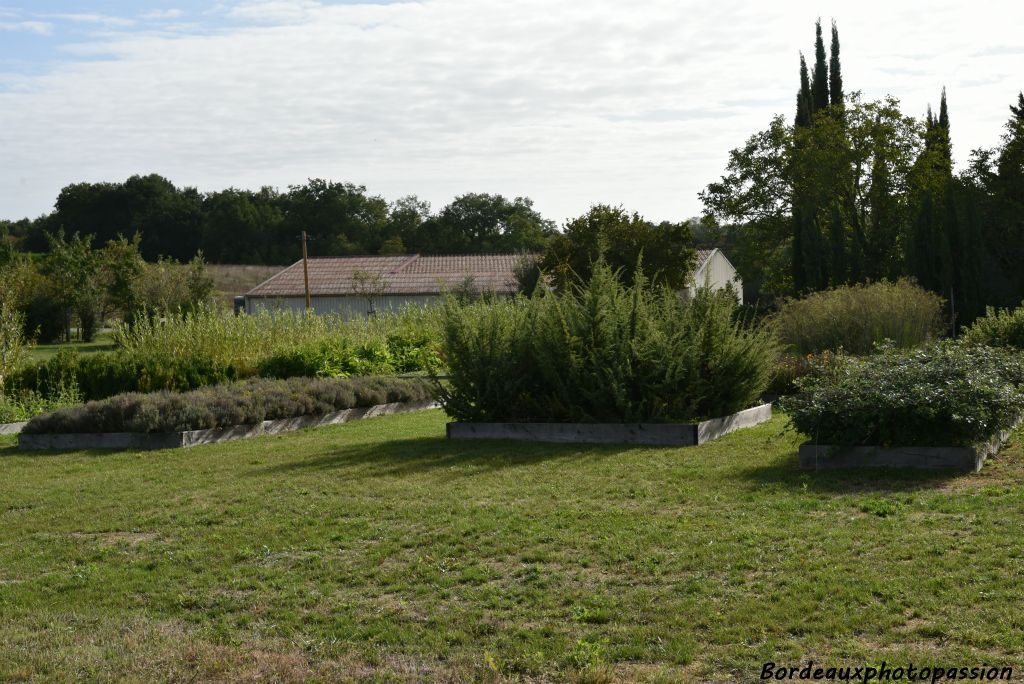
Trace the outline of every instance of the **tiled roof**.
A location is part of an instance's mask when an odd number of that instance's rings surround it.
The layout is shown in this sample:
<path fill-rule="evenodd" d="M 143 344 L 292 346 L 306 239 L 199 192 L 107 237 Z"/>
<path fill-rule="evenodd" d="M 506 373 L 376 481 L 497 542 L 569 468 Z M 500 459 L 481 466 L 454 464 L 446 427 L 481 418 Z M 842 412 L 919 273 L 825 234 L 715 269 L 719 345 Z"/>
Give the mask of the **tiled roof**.
<path fill-rule="evenodd" d="M 697 256 L 695 268 L 695 271 L 698 271 L 707 263 L 714 251 L 715 250 L 705 250 L 699 249 L 696 250 Z"/>
<path fill-rule="evenodd" d="M 309 262 L 309 277 L 311 296 L 340 296 L 357 294 L 368 289 L 386 295 L 435 295 L 462 284 L 468 277 L 472 278 L 474 288 L 479 291 L 491 290 L 503 294 L 512 294 L 516 288 L 514 269 L 523 256 L 515 254 L 427 256 L 413 255 L 389 256 L 333 257 L 311 258 Z M 251 297 L 304 297 L 303 261 L 299 261 L 246 293 Z"/>

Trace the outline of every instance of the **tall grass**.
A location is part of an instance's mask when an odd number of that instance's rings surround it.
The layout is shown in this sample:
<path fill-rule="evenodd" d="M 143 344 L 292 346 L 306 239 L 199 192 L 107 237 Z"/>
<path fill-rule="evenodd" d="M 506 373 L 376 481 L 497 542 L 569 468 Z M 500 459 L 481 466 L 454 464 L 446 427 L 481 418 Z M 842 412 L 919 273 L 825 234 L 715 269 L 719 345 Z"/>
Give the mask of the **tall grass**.
<path fill-rule="evenodd" d="M 651 287 L 641 276 L 633 286 L 625 286 L 607 264 L 600 260 L 594 267 L 593 278 L 558 296 L 547 290 L 531 298 L 488 305 L 460 306 L 451 301 L 444 309 L 444 358 L 449 370 L 449 383 L 442 391 L 440 399 L 451 416 L 466 421 L 581 422 L 617 422 L 690 420 L 728 414 L 752 405 L 766 386 L 778 346 L 769 332 L 734 321 L 735 299 L 728 293 L 701 290 L 689 303 L 669 289 Z"/>
<path fill-rule="evenodd" d="M 871 353 L 877 344 L 889 339 L 898 348 L 912 348 L 942 336 L 947 327 L 943 317 L 943 300 L 938 296 L 921 288 L 911 281 L 903 279 L 895 282 L 883 281 L 875 283 L 841 287 L 831 290 L 812 294 L 802 299 L 785 301 L 773 320 L 786 352 L 802 356 L 841 349 L 848 353 L 858 355 Z"/>
<path fill-rule="evenodd" d="M 402 335 L 434 339 L 439 335 L 439 311 L 410 307 L 400 312 L 357 320 L 348 320 L 338 316 L 297 313 L 288 311 L 235 316 L 228 312 L 207 308 L 191 314 L 169 314 L 165 318 L 142 321 L 133 326 L 121 325 L 114 329 L 114 341 L 120 352 L 135 358 L 161 357 L 179 359 L 201 357 L 220 365 L 233 366 L 242 378 L 256 374 L 261 362 L 273 355 L 344 341 L 353 346 L 385 342 L 389 336 Z"/>

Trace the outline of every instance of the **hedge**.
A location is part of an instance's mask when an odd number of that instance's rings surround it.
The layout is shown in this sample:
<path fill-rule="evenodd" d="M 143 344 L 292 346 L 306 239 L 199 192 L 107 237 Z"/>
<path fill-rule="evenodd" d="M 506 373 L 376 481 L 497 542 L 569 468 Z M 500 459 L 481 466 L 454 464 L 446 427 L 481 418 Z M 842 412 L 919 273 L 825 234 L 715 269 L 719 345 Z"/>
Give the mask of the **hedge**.
<path fill-rule="evenodd" d="M 163 391 L 149 394 L 129 393 L 37 416 L 29 422 L 23 432 L 31 434 L 92 433 L 119 432 L 158 433 L 218 428 L 256 424 L 262 421 L 322 415 L 346 409 L 398 402 L 419 402 L 432 399 L 435 394 L 435 383 L 421 378 L 371 377 L 367 378 L 334 379 L 293 378 L 286 380 L 256 379 L 238 383 L 213 386 L 182 393 Z"/>
<path fill-rule="evenodd" d="M 812 363 L 812 374 L 796 380 L 800 393 L 781 402 L 794 427 L 818 444 L 895 446 L 968 446 L 984 441 L 1014 425 L 1024 412 L 1024 360 L 1010 351 L 946 341 L 908 352 L 888 346 L 869 358 L 832 355 Z"/>

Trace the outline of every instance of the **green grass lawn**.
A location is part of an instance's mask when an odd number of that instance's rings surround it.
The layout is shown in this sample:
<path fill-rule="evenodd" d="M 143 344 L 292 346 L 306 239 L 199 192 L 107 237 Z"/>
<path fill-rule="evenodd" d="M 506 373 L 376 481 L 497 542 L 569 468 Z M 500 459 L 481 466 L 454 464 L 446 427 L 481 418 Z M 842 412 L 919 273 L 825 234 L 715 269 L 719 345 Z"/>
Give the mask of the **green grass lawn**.
<path fill-rule="evenodd" d="M 692 449 L 445 442 L 443 413 L 431 411 L 196 449 L 150 453 L 18 454 L 12 438 L 0 438 L 0 681 L 382 681 L 551 680 L 757 681 L 763 662 L 967 666 L 986 664 L 1024 668 L 1024 486 L 1024 453 L 1014 444 L 975 475 L 951 476 L 874 472 L 811 474 L 796 469 L 797 436 L 782 433 L 783 419 Z"/>
<path fill-rule="evenodd" d="M 28 358 L 34 361 L 44 361 L 55 356 L 60 350 L 74 351 L 80 353 L 86 353 L 106 351 L 113 351 L 114 345 L 110 333 L 98 333 L 92 342 L 74 342 L 54 344 L 37 344 L 29 351 Z"/>

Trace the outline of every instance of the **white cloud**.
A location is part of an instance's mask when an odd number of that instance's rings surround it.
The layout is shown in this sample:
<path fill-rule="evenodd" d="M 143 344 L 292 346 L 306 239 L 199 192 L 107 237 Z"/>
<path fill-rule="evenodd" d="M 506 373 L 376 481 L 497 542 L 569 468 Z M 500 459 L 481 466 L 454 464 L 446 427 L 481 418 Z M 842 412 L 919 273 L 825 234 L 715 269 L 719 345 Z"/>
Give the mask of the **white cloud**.
<path fill-rule="evenodd" d="M 134 25 L 135 21 L 121 17 L 91 13 L 59 13 L 42 15 L 44 18 L 79 23 L 96 24 L 111 27 L 129 27 Z"/>
<path fill-rule="evenodd" d="M 34 21 L 0 21 L 0 30 L 4 31 L 27 32 L 47 36 L 52 35 L 53 31 L 53 26 L 50 22 Z"/>
<path fill-rule="evenodd" d="M 175 19 L 182 17 L 185 13 L 179 9 L 163 9 L 161 10 L 154 10 L 145 12 L 139 15 L 141 19 L 153 21 L 159 21 Z"/>
<path fill-rule="evenodd" d="M 247 0 L 228 9 L 226 13 L 230 18 L 249 20 L 270 23 L 294 23 L 309 19 L 314 15 L 316 11 L 322 9 L 322 4 L 313 0 Z"/>
<path fill-rule="evenodd" d="M 77 52 L 107 57 L 98 61 L 70 62 L 49 75 L 17 80 L 17 90 L 0 91 L 0 146 L 7 162 L 0 169 L 0 217 L 44 212 L 62 185 L 79 180 L 121 180 L 129 174 L 152 171 L 203 189 L 297 183 L 316 176 L 361 183 L 390 198 L 415 192 L 438 208 L 460 192 L 477 191 L 531 196 L 543 213 L 558 220 L 584 211 L 590 202 L 622 203 L 655 219 L 687 217 L 700 211 L 696 193 L 721 173 L 728 152 L 780 111 L 790 117 L 797 83 L 797 50 L 812 53 L 816 3 L 653 0 L 628 4 L 615 0 L 425 0 L 415 3 L 333 5 L 283 1 L 236 4 L 230 14 L 249 23 L 213 32 L 170 36 L 127 33 L 85 44 Z M 972 147 L 995 144 L 1024 72 L 1024 55 L 976 56 L 986 46 L 1016 45 L 1021 9 L 936 1 L 899 4 L 871 0 L 837 15 L 842 41 L 845 84 L 871 98 L 890 93 L 902 97 L 907 113 L 921 114 L 947 84 L 957 153 L 963 159 Z"/>

